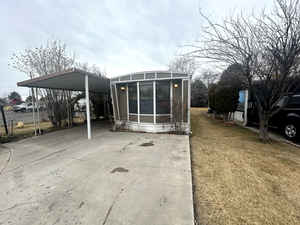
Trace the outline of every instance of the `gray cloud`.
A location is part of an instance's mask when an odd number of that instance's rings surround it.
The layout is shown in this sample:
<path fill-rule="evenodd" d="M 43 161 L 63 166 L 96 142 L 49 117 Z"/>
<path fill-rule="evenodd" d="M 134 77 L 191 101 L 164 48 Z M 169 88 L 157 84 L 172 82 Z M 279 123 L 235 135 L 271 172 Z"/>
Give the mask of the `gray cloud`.
<path fill-rule="evenodd" d="M 2 3 L 0 10 L 0 41 L 1 45 L 0 62 L 0 96 L 5 92 L 11 92 L 16 90 L 23 95 L 27 95 L 29 91 L 25 88 L 17 88 L 15 83 L 28 79 L 26 75 L 6 65 L 11 62 L 12 54 L 23 53 L 28 46 L 37 47 L 45 45 L 47 40 L 58 36 L 67 46 L 68 51 L 74 51 L 78 53 L 80 61 L 99 64 L 103 69 L 105 64 L 109 77 L 120 75 L 131 72 L 160 69 L 167 69 L 165 65 L 174 55 L 184 50 L 177 46 L 194 42 L 199 31 L 202 20 L 198 12 L 199 0 L 180 1 L 176 0 L 129 0 L 125 1 L 117 0 L 89 0 L 85 1 L 77 0 L 51 1 L 41 0 L 13 0 Z M 245 1 L 228 1 L 224 2 L 215 0 L 203 1 L 208 13 L 214 12 L 216 20 L 226 15 L 230 7 L 242 8 L 249 3 Z M 256 3 L 258 9 L 266 4 L 256 0 L 250 3 L 251 9 Z"/>

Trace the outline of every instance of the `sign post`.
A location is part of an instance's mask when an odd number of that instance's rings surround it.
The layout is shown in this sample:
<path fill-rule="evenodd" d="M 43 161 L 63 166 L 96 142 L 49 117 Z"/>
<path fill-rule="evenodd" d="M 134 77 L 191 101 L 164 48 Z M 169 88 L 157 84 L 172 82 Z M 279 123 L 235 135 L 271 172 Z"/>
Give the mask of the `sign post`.
<path fill-rule="evenodd" d="M 3 107 L 5 105 L 5 101 L 4 101 L 0 99 L 0 104 L 1 110 L 3 121 L 5 127 L 6 135 L 8 135 L 8 131 L 6 121 L 4 112 Z"/>

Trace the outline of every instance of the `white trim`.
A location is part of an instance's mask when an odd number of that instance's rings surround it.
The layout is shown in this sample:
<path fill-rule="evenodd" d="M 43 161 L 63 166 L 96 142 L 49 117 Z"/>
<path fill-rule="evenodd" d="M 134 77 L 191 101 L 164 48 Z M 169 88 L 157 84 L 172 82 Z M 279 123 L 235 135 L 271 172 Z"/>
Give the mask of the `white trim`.
<path fill-rule="evenodd" d="M 126 96 L 127 100 L 126 98 L 127 102 L 127 121 L 129 121 L 129 96 L 128 83 L 126 83 Z"/>
<path fill-rule="evenodd" d="M 113 86 L 117 85 L 115 84 L 110 84 L 110 92 L 112 96 L 110 97 L 112 97 L 112 101 L 113 113 L 114 118 L 116 118 L 115 115 L 115 110 L 114 103 L 115 105 L 113 98 L 114 100 L 112 86 Z M 114 128 L 115 130 L 115 127 Z"/>
<path fill-rule="evenodd" d="M 91 139 L 91 131 L 90 116 L 90 111 L 89 96 L 89 88 L 88 79 L 88 75 L 86 75 L 85 80 L 85 85 L 86 101 L 86 105 L 87 121 L 87 125 L 88 139 Z"/>
<path fill-rule="evenodd" d="M 153 116 L 153 114 L 139 114 L 142 116 Z M 162 116 L 169 115 L 171 114 L 155 114 L 158 116 Z M 129 113 L 130 115 L 134 115 L 137 116 L 138 114 L 133 113 Z"/>
<path fill-rule="evenodd" d="M 183 108 L 184 104 L 184 82 L 182 78 L 181 89 L 182 89 L 181 98 L 182 109 L 180 110 L 182 110 L 181 115 L 182 115 L 181 122 L 182 124 L 184 121 L 183 114 L 184 116 L 183 110 L 184 106 Z"/>
<path fill-rule="evenodd" d="M 131 73 L 125 74 L 118 76 L 116 76 L 109 79 L 117 79 L 123 77 L 130 76 L 131 79 L 132 77 L 132 75 L 144 74 L 153 73 L 164 73 L 169 74 L 167 73 L 174 74 L 172 73 L 177 74 L 187 74 L 189 76 L 190 76 L 188 72 L 178 71 L 158 70 L 154 70 L 156 71 L 143 71 Z M 187 78 L 186 76 L 184 77 Z"/>
<path fill-rule="evenodd" d="M 188 131 L 190 134 L 190 111 L 191 97 L 191 85 L 190 81 L 191 82 L 189 78 L 188 81 L 188 125 L 189 123 Z"/>
<path fill-rule="evenodd" d="M 38 98 L 39 100 L 38 96 L 38 92 L 37 88 L 35 88 L 36 94 L 36 99 L 37 113 L 38 122 L 39 128 L 39 135 L 41 135 L 41 131 L 40 120 L 40 107 L 39 102 Z"/>
<path fill-rule="evenodd" d="M 189 122 L 186 124 L 189 124 L 188 131 L 189 133 L 190 131 L 190 110 L 191 94 L 191 86 L 189 85 L 191 85 L 190 81 L 191 83 L 190 79 L 182 79 L 182 101 L 183 99 L 182 106 L 184 102 L 184 81 L 187 81 L 188 83 L 188 88 L 187 92 L 188 94 L 188 98 L 187 107 L 188 113 L 187 117 L 188 115 L 187 121 Z M 184 115 L 183 112 L 182 115 Z"/>
<path fill-rule="evenodd" d="M 162 124 L 146 123 L 144 122 L 140 123 L 132 121 L 129 121 L 126 125 L 126 129 L 134 130 L 137 131 L 153 133 L 164 132 L 168 132 L 172 131 L 172 124 Z M 187 123 L 183 123 L 185 133 L 188 134 L 189 126 Z M 116 121 L 116 125 L 121 125 L 122 123 L 122 121 Z"/>
<path fill-rule="evenodd" d="M 173 98 L 173 80 L 171 80 L 170 83 L 170 120 L 171 122 L 173 117 L 172 116 L 172 112 Z"/>
<path fill-rule="evenodd" d="M 155 125 L 156 123 L 156 81 L 153 81 L 153 112 L 154 120 L 153 121 Z"/>
<path fill-rule="evenodd" d="M 120 114 L 118 101 L 117 88 L 115 84 L 115 93 L 117 105 L 118 117 L 119 122 L 120 120 Z"/>
<path fill-rule="evenodd" d="M 142 82 L 146 81 L 150 82 L 154 80 L 158 81 L 169 80 L 185 79 L 189 79 L 189 77 L 172 77 L 160 78 L 154 77 L 156 78 L 146 79 L 131 80 L 119 81 L 112 81 L 109 83 L 127 83 Z"/>
<path fill-rule="evenodd" d="M 138 118 L 138 123 L 140 123 L 140 115 L 139 117 L 140 111 L 140 99 L 139 86 L 139 82 L 135 82 L 137 83 L 137 108 L 138 116 L 137 114 Z"/>

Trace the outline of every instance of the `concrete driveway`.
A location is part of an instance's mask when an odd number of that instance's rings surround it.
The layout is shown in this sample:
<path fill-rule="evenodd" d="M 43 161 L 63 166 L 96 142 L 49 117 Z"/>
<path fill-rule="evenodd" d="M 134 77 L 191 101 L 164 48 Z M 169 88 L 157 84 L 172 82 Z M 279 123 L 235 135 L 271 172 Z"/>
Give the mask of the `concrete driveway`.
<path fill-rule="evenodd" d="M 0 146 L 0 224 L 157 224 L 194 224 L 193 211 L 189 141 L 188 136 L 140 133 L 118 132 L 108 132 L 110 125 L 106 122 L 92 123 L 92 140 L 87 140 L 86 129 L 84 125 Z"/>

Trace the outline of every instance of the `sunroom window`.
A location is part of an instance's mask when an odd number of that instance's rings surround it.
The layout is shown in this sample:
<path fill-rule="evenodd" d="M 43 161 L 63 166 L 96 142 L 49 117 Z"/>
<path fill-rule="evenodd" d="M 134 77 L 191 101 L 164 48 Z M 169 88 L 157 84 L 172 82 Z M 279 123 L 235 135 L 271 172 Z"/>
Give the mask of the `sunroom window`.
<path fill-rule="evenodd" d="M 139 89 L 140 91 L 140 114 L 153 114 L 153 85 L 140 85 Z"/>
<path fill-rule="evenodd" d="M 170 84 L 168 83 L 166 84 L 157 84 L 156 87 L 156 114 L 170 114 Z"/>
<path fill-rule="evenodd" d="M 129 97 L 129 113 L 133 113 L 136 114 L 138 113 L 137 108 L 137 85 L 130 85 L 129 87 L 128 85 Z"/>

